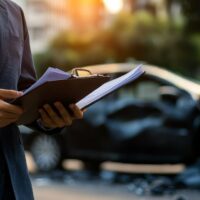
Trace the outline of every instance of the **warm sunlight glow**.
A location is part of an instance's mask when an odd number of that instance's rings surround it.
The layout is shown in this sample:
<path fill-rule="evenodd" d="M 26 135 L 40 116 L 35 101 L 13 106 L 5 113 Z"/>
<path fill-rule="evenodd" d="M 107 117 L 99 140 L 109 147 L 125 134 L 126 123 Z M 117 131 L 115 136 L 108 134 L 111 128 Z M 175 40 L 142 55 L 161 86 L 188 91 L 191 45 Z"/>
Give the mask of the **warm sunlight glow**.
<path fill-rule="evenodd" d="M 114 14 L 117 13 L 122 10 L 123 6 L 123 0 L 103 0 L 104 3 L 108 11 Z"/>

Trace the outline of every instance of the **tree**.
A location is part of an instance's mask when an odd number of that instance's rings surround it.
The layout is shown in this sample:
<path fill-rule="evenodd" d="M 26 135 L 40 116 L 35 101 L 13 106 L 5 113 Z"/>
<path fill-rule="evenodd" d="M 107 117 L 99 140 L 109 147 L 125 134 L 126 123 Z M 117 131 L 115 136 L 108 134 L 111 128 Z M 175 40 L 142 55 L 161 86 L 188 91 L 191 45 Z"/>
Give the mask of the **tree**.
<path fill-rule="evenodd" d="M 200 1 L 198 0 L 179 0 L 179 1 L 182 5 L 184 14 L 186 17 L 186 24 L 185 29 L 187 33 L 189 33 L 200 32 Z"/>

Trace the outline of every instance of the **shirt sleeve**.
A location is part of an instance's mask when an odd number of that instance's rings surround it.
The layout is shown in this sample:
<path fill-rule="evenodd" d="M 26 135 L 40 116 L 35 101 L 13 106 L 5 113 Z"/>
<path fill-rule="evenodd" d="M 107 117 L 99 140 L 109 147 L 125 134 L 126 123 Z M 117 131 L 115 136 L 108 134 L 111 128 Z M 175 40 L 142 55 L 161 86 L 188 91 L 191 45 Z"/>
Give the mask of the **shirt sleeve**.
<path fill-rule="evenodd" d="M 22 57 L 21 72 L 18 84 L 18 90 L 21 91 L 22 91 L 28 88 L 37 80 L 34 64 L 33 60 L 30 46 L 29 35 L 27 26 L 24 14 L 22 10 L 21 11 L 22 19 L 23 23 L 24 41 L 23 55 Z M 40 132 L 44 132 L 46 134 L 54 134 L 59 132 L 63 129 L 58 128 L 56 129 L 45 129 L 43 126 L 42 127 L 40 122 L 39 124 L 37 119 L 36 121 L 28 125 L 27 126 L 35 130 Z"/>
<path fill-rule="evenodd" d="M 27 25 L 25 19 L 23 11 L 21 10 L 22 19 L 23 23 L 24 41 L 23 53 L 21 67 L 21 72 L 18 84 L 18 90 L 20 90 L 22 91 L 26 89 L 32 85 L 36 80 L 36 74 L 34 65 L 31 51 L 30 46 L 28 28 L 27 30 Z"/>

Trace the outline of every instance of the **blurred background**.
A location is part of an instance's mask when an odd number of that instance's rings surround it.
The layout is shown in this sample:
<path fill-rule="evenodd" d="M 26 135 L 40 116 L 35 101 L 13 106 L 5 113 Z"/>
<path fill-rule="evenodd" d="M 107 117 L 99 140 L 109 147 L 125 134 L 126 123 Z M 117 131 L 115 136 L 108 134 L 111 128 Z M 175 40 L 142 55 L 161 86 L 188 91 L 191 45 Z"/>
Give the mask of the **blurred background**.
<path fill-rule="evenodd" d="M 61 0 L 57 1 L 49 0 L 16 0 L 23 8 L 25 13 L 29 29 L 32 49 L 38 72 L 41 75 L 48 66 L 56 66 L 68 71 L 71 67 L 114 62 L 127 62 L 135 60 L 139 60 L 164 67 L 172 70 L 198 79 L 200 75 L 199 69 L 200 61 L 200 34 L 199 1 L 195 0 L 116 0 Z"/>
<path fill-rule="evenodd" d="M 144 63 L 148 65 L 154 65 L 159 67 L 149 71 L 152 79 L 152 74 L 158 74 L 156 79 L 163 79 L 159 85 L 165 85 L 169 78 L 173 81 L 166 86 L 172 85 L 177 89 L 185 90 L 188 95 L 193 97 L 193 93 L 198 93 L 197 97 L 187 99 L 185 104 L 181 101 L 182 108 L 172 115 L 176 117 L 180 114 L 187 117 L 186 119 L 168 123 L 164 126 L 168 132 L 163 137 L 164 129 L 158 129 L 158 124 L 151 130 L 152 136 L 144 139 L 145 143 L 150 141 L 151 145 L 139 155 L 139 159 L 128 160 L 126 156 L 119 160 L 118 154 L 112 154 L 107 161 L 114 160 L 119 161 L 119 164 L 108 163 L 104 164 L 100 172 L 96 162 L 90 163 L 86 162 L 82 163 L 78 160 L 65 161 L 61 170 L 57 163 L 52 167 L 43 168 L 34 156 L 34 150 L 30 151 L 33 143 L 24 141 L 30 148 L 25 149 L 29 152 L 27 157 L 35 192 L 37 199 L 61 199 L 71 198 L 75 200 L 84 199 L 100 199 L 104 200 L 119 199 L 198 199 L 200 186 L 200 170 L 198 144 L 200 126 L 199 101 L 200 91 L 198 82 L 200 78 L 200 1 L 196 0 L 56 0 L 15 0 L 24 10 L 30 35 L 31 46 L 38 76 L 42 75 L 49 66 L 58 68 L 67 71 L 75 67 L 91 65 L 115 63 Z M 146 121 L 139 121 L 141 113 L 145 113 L 143 118 L 151 124 L 155 124 L 155 115 L 160 121 L 170 109 L 165 106 L 165 114 L 155 114 L 155 108 L 145 104 L 142 111 L 134 108 L 133 112 L 140 112 L 140 116 L 133 117 L 139 126 L 147 126 Z M 142 86 L 143 90 L 142 94 L 145 100 L 156 100 L 154 93 L 159 88 L 153 84 L 149 84 L 149 76 Z M 127 116 L 132 116 L 129 106 L 124 114 L 120 116 L 119 107 L 113 107 L 115 114 L 109 112 L 109 120 L 120 119 L 122 123 L 127 120 Z M 74 139 L 67 138 L 68 143 L 72 144 L 76 140 L 80 140 L 80 134 L 85 134 L 90 128 L 77 123 L 70 129 L 64 132 L 78 132 L 78 127 L 84 128 L 84 133 L 76 134 Z M 178 104 L 179 94 L 174 94 L 175 89 L 170 87 L 170 94 L 165 92 L 161 99 L 170 97 L 170 107 L 173 100 L 172 111 Z M 99 113 L 103 106 L 99 104 L 90 109 L 85 120 L 94 118 L 94 113 Z M 147 152 L 152 152 L 162 152 L 154 161 L 142 158 L 141 154 L 146 158 Z M 88 136 L 89 139 L 82 139 L 78 143 L 89 141 L 94 144 L 89 149 L 94 149 L 93 154 L 97 156 L 102 154 L 96 154 L 95 139 Z M 193 85 L 186 81 L 179 89 L 181 80 L 173 75 L 181 75 L 192 81 Z M 195 105 L 195 111 L 187 115 L 187 105 Z M 125 98 L 130 92 L 130 88 L 117 95 Z M 118 131 L 129 126 L 117 122 Z M 145 136 L 141 134 L 141 139 L 134 141 L 134 146 L 138 146 Z M 100 146 L 105 148 L 109 145 L 104 138 Z M 105 132 L 101 125 L 98 129 L 105 138 Z M 170 149 L 172 153 L 183 157 L 169 157 Z M 141 163 L 150 164 L 163 164 L 158 166 L 145 166 Z M 107 127 L 104 122 L 106 129 L 116 127 L 116 120 L 115 123 Z M 48 141 L 50 145 L 54 145 L 51 139 L 46 138 L 42 141 Z M 165 69 L 174 73 L 170 75 L 159 69 Z M 109 101 L 111 106 L 116 98 L 114 95 Z M 41 152 L 51 152 L 47 145 L 46 149 L 41 149 Z M 22 127 L 22 131 L 26 135 L 31 133 Z M 71 154 L 70 158 L 79 158 L 76 153 Z M 48 161 L 48 154 L 41 158 Z M 120 138 L 115 138 L 114 143 L 116 145 Z M 40 140 L 35 147 L 43 145 Z M 83 155 L 85 150 L 81 150 L 78 155 Z M 89 150 L 84 145 L 78 144 L 84 149 Z M 147 92 L 152 93 L 148 97 L 144 96 Z M 189 165 L 186 158 L 196 158 L 190 160 Z M 95 123 L 101 121 L 102 114 Z M 136 137 L 133 133 L 131 141 Z M 36 141 L 34 137 L 30 137 L 32 141 Z M 147 107 L 150 114 L 146 115 Z M 121 152 L 123 146 L 118 146 Z M 131 165 L 136 162 L 141 165 Z M 122 143 L 126 146 L 131 143 Z M 175 78 L 179 83 L 173 82 Z M 177 143 L 179 139 L 184 142 Z M 153 121 L 148 121 L 153 116 Z M 108 69 L 112 65 L 106 65 Z M 189 88 L 196 90 L 191 92 Z M 157 149 L 152 150 L 156 145 Z M 125 72 L 122 68 L 120 72 Z M 140 103 L 144 103 L 140 98 Z M 125 134 L 122 130 L 121 135 Z M 124 162 L 129 164 L 120 164 Z M 55 157 L 59 155 L 55 153 Z"/>

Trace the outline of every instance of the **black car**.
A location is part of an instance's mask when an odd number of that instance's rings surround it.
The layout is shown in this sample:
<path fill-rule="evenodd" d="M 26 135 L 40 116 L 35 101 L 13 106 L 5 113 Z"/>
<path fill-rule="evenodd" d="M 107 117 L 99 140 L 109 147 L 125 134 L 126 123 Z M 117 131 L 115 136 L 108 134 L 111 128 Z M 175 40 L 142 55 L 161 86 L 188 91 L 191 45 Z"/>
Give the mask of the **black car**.
<path fill-rule="evenodd" d="M 199 107 L 200 85 L 194 82 L 163 69 L 154 66 L 144 65 L 145 75 L 138 79 L 136 82 L 129 84 L 89 107 L 85 115 L 83 120 L 77 121 L 70 127 L 65 128 L 61 133 L 51 136 L 37 133 L 23 126 L 20 127 L 23 137 L 25 149 L 31 153 L 39 170 L 49 170 L 61 166 L 62 160 L 71 158 L 83 160 L 86 164 L 98 166 L 105 161 L 114 161 L 128 163 L 145 163 L 151 164 L 174 163 L 184 163 L 188 164 L 193 162 L 199 157 L 200 114 Z M 114 78 L 119 76 L 127 72 L 133 68 L 133 64 L 107 64 L 87 67 L 91 72 L 110 75 Z"/>

